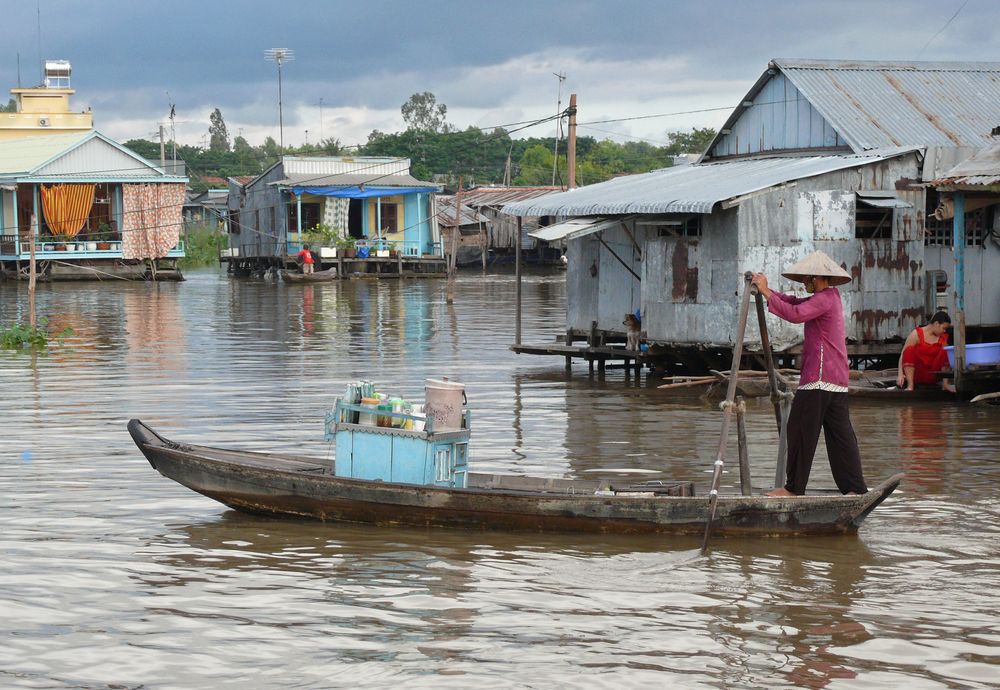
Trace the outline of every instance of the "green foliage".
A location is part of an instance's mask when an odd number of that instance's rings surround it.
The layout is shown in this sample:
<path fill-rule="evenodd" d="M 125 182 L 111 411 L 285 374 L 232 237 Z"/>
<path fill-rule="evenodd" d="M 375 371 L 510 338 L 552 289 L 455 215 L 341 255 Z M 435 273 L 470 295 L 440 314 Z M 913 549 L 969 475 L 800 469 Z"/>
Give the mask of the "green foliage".
<path fill-rule="evenodd" d="M 0 327 L 0 348 L 19 351 L 26 350 L 38 351 L 47 349 L 50 341 L 54 340 L 61 345 L 65 337 L 72 335 L 73 329 L 68 327 L 55 334 L 50 333 L 48 329 L 48 320 L 43 317 L 39 319 L 35 327 L 18 323 Z"/>
<path fill-rule="evenodd" d="M 408 129 L 439 133 L 449 132 L 451 128 L 445 121 L 447 106 L 436 102 L 436 98 L 432 92 L 414 93 L 401 107 L 401 113 Z"/>
<path fill-rule="evenodd" d="M 228 152 L 230 149 L 229 134 L 219 107 L 210 114 L 210 124 L 209 129 L 210 141 L 209 150 L 215 152 Z"/>
<path fill-rule="evenodd" d="M 357 148 L 356 155 L 402 157 L 411 160 L 411 174 L 422 180 L 444 180 L 455 186 L 461 176 L 465 185 L 502 183 L 509 155 L 512 184 L 548 186 L 553 183 L 554 137 L 532 137 L 515 140 L 503 127 L 485 131 L 475 127 L 459 130 L 445 122 L 447 106 L 438 102 L 431 92 L 414 93 L 400 109 L 408 125 L 406 130 L 392 133 L 374 130 L 369 134 L 367 143 Z M 713 128 L 694 128 L 690 130 L 667 133 L 668 144 L 661 146 L 641 141 L 623 143 L 586 136 L 577 137 L 577 184 L 584 185 L 598 183 L 619 175 L 640 173 L 671 166 L 674 155 L 702 152 L 715 135 Z M 243 136 L 236 136 L 231 150 L 221 113 L 216 108 L 211 117 L 212 144 L 207 148 L 177 145 L 177 156 L 186 162 L 192 190 L 198 194 L 208 188 L 200 179 L 205 176 L 229 177 L 258 175 L 275 163 L 282 152 L 274 139 L 268 136 L 261 146 L 252 146 Z M 318 143 L 286 148 L 284 153 L 292 155 L 332 156 L 348 154 L 340 139 L 330 137 Z M 148 160 L 159 160 L 159 142 L 131 139 L 125 145 Z M 554 183 L 567 185 L 566 141 L 561 139 Z"/>
<path fill-rule="evenodd" d="M 205 267 L 217 264 L 219 260 L 220 250 L 227 246 L 227 235 L 212 227 L 206 226 L 195 226 L 187 230 L 183 236 L 185 255 L 179 262 L 181 268 Z"/>
<path fill-rule="evenodd" d="M 304 234 L 304 243 L 309 244 L 311 248 L 328 247 L 336 247 L 340 238 L 338 232 L 330 226 L 321 223 Z"/>
<path fill-rule="evenodd" d="M 690 133 L 684 132 L 668 132 L 668 143 L 666 147 L 667 152 L 672 155 L 687 153 L 702 153 L 712 141 L 717 133 L 715 129 L 711 128 L 693 128 Z"/>
<path fill-rule="evenodd" d="M 14 98 L 10 98 L 6 105 L 0 105 L 0 112 L 15 113 L 17 112 L 17 103 Z"/>

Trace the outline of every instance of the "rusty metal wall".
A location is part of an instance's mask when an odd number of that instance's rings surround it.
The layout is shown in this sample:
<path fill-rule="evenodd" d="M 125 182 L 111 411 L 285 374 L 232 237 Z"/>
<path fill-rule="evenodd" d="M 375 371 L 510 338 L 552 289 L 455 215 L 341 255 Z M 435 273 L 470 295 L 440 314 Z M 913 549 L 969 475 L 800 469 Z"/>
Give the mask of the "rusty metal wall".
<path fill-rule="evenodd" d="M 642 293 L 643 328 L 652 341 L 680 343 L 728 343 L 736 309 L 733 297 L 739 285 L 737 261 L 737 211 L 733 209 L 702 216 L 702 235 L 698 237 L 649 237 L 646 243 Z"/>
<path fill-rule="evenodd" d="M 912 184 L 919 174 L 919 163 L 914 154 L 865 166 L 797 181 L 795 185 L 749 199 L 740 205 L 740 269 L 765 272 L 776 290 L 805 295 L 802 285 L 779 276 L 783 269 L 813 251 L 822 250 L 847 269 L 855 280 L 841 288 L 848 339 L 857 342 L 876 342 L 906 336 L 924 313 L 924 250 L 922 235 L 925 191 Z M 892 239 L 856 239 L 854 235 L 855 190 L 893 190 L 898 198 L 911 204 L 913 208 L 895 209 Z M 802 327 L 770 317 L 767 325 L 776 347 L 784 347 L 801 341 Z M 760 339 L 753 319 L 747 333 L 754 340 Z"/>

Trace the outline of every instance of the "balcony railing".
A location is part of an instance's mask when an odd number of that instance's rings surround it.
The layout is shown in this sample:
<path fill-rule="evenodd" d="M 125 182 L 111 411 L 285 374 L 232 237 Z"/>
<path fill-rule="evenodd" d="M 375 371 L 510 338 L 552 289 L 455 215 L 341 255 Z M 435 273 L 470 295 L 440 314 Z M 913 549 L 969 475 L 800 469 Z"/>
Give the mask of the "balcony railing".
<path fill-rule="evenodd" d="M 417 241 L 393 241 L 382 239 L 356 239 L 354 245 L 355 249 L 367 248 L 371 258 L 377 257 L 379 252 L 387 252 L 393 250 L 401 252 L 404 257 L 419 257 L 428 255 L 442 256 L 441 243 L 429 243 Z M 303 247 L 303 243 L 295 233 L 289 233 L 286 245 L 286 252 L 289 256 L 297 254 Z M 311 246 L 311 249 L 320 254 L 321 247 Z M 342 256 L 343 249 L 337 248 L 337 254 Z M 321 258 L 329 258 L 325 256 Z"/>
<path fill-rule="evenodd" d="M 38 259 L 120 258 L 122 254 L 122 244 L 121 240 L 109 241 L 101 241 L 87 240 L 63 242 L 52 239 L 40 239 L 35 241 L 35 254 Z M 16 235 L 1 235 L 0 240 L 0 257 L 11 259 L 28 259 L 30 255 L 30 243 L 23 241 Z M 175 247 L 168 252 L 167 256 L 173 258 L 184 257 L 184 243 L 181 239 Z"/>

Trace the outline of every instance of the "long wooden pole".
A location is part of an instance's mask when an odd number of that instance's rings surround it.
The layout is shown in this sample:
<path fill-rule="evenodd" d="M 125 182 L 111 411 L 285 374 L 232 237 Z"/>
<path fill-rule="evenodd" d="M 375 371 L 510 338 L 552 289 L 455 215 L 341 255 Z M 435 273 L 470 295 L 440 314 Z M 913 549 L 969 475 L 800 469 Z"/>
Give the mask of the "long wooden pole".
<path fill-rule="evenodd" d="M 447 267 L 447 287 L 446 300 L 447 304 L 452 304 L 454 300 L 456 265 L 456 256 L 458 248 L 458 238 L 460 233 L 461 217 L 461 204 L 463 179 L 460 175 L 457 192 L 454 198 L 455 204 L 455 223 L 451 233 L 451 247 Z"/>
<path fill-rule="evenodd" d="M 36 289 L 36 244 L 35 239 L 36 217 L 33 213 L 30 218 L 30 224 L 28 237 L 30 246 L 29 253 L 29 284 L 28 288 L 29 298 L 29 320 L 32 331 L 34 331 L 36 324 L 35 291 Z"/>
<path fill-rule="evenodd" d="M 522 292 L 521 269 L 521 247 L 522 217 L 517 215 L 515 246 L 515 262 L 516 284 L 516 310 L 515 333 L 515 344 L 520 346 L 522 333 Z"/>
<path fill-rule="evenodd" d="M 775 488 L 784 486 L 787 460 L 787 421 L 790 410 L 790 406 L 787 381 L 776 371 L 766 321 L 763 297 L 753 285 L 752 290 L 756 297 L 756 309 L 762 348 L 765 354 L 770 391 L 770 399 L 773 406 L 779 437 L 778 451 L 775 472 Z"/>
<path fill-rule="evenodd" d="M 736 336 L 733 349 L 733 360 L 728 384 L 726 400 L 721 404 L 724 414 L 713 474 L 712 485 L 709 495 L 709 512 L 706 524 L 701 553 L 706 554 L 718 499 L 718 490 L 724 466 L 724 458 L 725 448 L 728 438 L 730 424 L 734 409 L 738 374 L 741 362 L 750 298 L 750 287 L 752 276 L 752 272 L 746 272 L 744 276 L 745 286 L 739 313 Z"/>
<path fill-rule="evenodd" d="M 577 113 L 577 94 L 571 94 L 569 103 L 568 114 L 567 172 L 568 172 L 568 189 L 574 189 L 576 186 L 576 157 Z"/>
<path fill-rule="evenodd" d="M 741 494 L 744 496 L 750 496 L 752 491 L 751 484 L 751 475 L 749 461 L 749 455 L 745 419 L 745 403 L 743 397 L 739 396 L 736 401 L 736 412 L 738 443 L 738 457 L 739 461 Z"/>

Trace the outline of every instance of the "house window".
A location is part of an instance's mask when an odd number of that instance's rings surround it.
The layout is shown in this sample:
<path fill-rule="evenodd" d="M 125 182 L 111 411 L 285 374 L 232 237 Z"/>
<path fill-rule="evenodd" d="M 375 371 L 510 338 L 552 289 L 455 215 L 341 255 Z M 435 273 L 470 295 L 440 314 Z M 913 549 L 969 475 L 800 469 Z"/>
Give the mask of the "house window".
<path fill-rule="evenodd" d="M 940 194 L 936 192 L 928 192 L 925 216 L 925 229 L 924 240 L 925 246 L 934 246 L 949 247 L 953 246 L 954 228 L 954 218 L 950 217 L 940 220 L 934 216 L 934 212 L 941 204 L 942 199 Z M 997 215 L 998 205 L 992 205 L 965 212 L 965 228 L 966 246 L 984 246 L 987 236 L 1000 236 L 1000 230 L 997 226 Z"/>
<path fill-rule="evenodd" d="M 398 204 L 382 203 L 380 211 L 381 220 L 379 233 L 376 233 L 380 236 L 390 233 L 394 233 L 398 231 Z"/>
<path fill-rule="evenodd" d="M 314 228 L 320 224 L 321 216 L 321 207 L 319 203 L 304 203 L 301 204 L 302 220 L 301 227 L 304 231 Z M 288 221 L 287 232 L 297 232 L 299 227 L 298 220 L 298 210 L 299 204 L 293 201 L 288 204 Z"/>
<path fill-rule="evenodd" d="M 658 237 L 700 237 L 702 234 L 702 217 L 699 213 L 687 217 L 675 219 L 660 219 L 647 223 L 639 222 L 638 225 L 648 227 L 656 231 Z"/>
<path fill-rule="evenodd" d="M 869 206 L 859 199 L 856 209 L 855 222 L 855 237 L 861 239 L 892 239 L 893 209 Z"/>
<path fill-rule="evenodd" d="M 229 230 L 230 234 L 240 234 L 241 229 L 240 222 L 240 212 L 235 210 L 231 210 L 229 217 L 230 217 Z"/>

